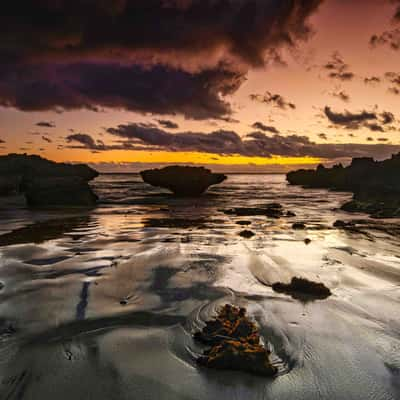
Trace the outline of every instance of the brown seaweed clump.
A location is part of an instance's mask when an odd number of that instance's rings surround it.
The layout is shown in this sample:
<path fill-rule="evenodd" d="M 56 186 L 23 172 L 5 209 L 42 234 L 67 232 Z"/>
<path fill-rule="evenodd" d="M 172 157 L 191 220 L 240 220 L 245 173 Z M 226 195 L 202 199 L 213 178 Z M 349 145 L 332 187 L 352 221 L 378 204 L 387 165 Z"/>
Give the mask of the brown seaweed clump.
<path fill-rule="evenodd" d="M 202 356 L 197 359 L 198 364 L 207 368 L 243 371 L 262 376 L 274 376 L 277 372 L 277 368 L 271 364 L 269 357 L 271 352 L 261 344 L 260 337 L 257 327 L 246 315 L 246 309 L 227 304 L 220 309 L 216 318 L 207 322 L 205 327 L 201 331 L 194 333 L 194 339 L 204 344 L 212 346 L 211 348 L 204 351 Z"/>
<path fill-rule="evenodd" d="M 322 283 L 310 281 L 303 278 L 293 277 L 290 283 L 286 284 L 287 283 L 278 282 L 273 284 L 272 287 L 273 290 L 280 293 L 284 293 L 289 295 L 295 299 L 303 300 L 318 299 L 324 299 L 328 297 L 332 294 L 329 288 Z"/>

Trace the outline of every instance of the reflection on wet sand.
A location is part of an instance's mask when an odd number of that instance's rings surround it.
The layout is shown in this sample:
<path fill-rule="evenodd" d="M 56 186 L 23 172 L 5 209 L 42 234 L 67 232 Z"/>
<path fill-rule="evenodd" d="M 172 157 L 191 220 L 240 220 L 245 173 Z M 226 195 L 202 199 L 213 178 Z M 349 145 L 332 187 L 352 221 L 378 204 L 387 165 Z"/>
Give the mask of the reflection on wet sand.
<path fill-rule="evenodd" d="M 189 201 L 159 194 L 156 189 L 146 187 L 134 176 L 100 176 L 94 184 L 104 203 L 88 214 L 56 219 L 54 212 L 37 211 L 33 219 L 22 211 L 17 222 L 5 221 L 9 229 L 0 236 L 0 283 L 0 399 L 121 399 L 134 398 L 159 399 L 229 399 L 233 398 L 300 399 L 399 399 L 400 347 L 398 308 L 400 300 L 400 249 L 395 220 L 387 229 L 365 222 L 356 230 L 332 226 L 337 219 L 348 221 L 350 216 L 334 209 L 348 198 L 348 194 L 287 187 L 281 176 L 233 176 L 201 198 Z M 199 370 L 195 361 L 203 349 L 191 339 L 217 312 L 220 306 L 228 302 L 244 307 L 260 328 L 260 334 L 272 347 L 279 373 L 273 381 L 235 372 Z M 306 302 L 273 291 L 271 286 L 277 282 L 288 283 L 296 276 L 323 283 L 333 292 L 329 298 Z M 240 237 L 243 217 L 220 211 L 240 207 L 261 207 L 277 201 L 287 210 L 295 210 L 296 217 L 271 218 L 265 215 L 246 216 L 246 223 L 256 235 L 250 240 Z M 295 221 L 305 222 L 305 230 L 292 230 Z"/>

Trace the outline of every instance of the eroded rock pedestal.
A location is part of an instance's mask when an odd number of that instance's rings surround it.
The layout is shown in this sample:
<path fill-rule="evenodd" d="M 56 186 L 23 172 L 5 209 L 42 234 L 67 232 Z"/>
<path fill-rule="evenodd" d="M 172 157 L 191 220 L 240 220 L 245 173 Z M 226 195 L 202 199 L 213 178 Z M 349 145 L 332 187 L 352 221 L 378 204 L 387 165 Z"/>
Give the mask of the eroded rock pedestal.
<path fill-rule="evenodd" d="M 208 169 L 201 167 L 175 166 L 169 166 L 161 169 L 157 169 L 147 170 L 140 172 L 143 181 L 153 186 L 165 188 L 171 191 L 178 196 L 198 196 L 202 194 L 212 185 L 222 183 L 227 177 L 223 174 L 213 173 Z"/>
<path fill-rule="evenodd" d="M 219 312 L 216 318 L 207 322 L 205 327 L 201 331 L 194 333 L 194 339 L 203 344 L 211 346 L 197 360 L 199 365 L 209 368 L 225 370 L 234 370 L 247 372 L 258 375 L 271 377 L 277 373 L 277 368 L 270 363 L 270 351 L 263 346 L 257 327 L 246 315 L 246 309 L 226 304 Z"/>

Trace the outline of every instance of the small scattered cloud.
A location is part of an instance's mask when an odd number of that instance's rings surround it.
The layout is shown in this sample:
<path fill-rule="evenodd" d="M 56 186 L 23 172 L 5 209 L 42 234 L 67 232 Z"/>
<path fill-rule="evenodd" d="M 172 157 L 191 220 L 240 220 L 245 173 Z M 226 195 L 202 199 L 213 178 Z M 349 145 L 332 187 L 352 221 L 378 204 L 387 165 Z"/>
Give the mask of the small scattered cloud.
<path fill-rule="evenodd" d="M 157 120 L 158 124 L 164 128 L 169 129 L 178 129 L 179 127 L 180 126 L 176 123 L 170 120 L 160 119 L 162 120 Z"/>
<path fill-rule="evenodd" d="M 371 37 L 369 42 L 372 48 L 375 48 L 379 46 L 387 46 L 393 50 L 397 50 L 396 51 L 400 49 L 400 29 L 398 28 L 396 29 L 390 30 L 384 31 L 384 32 L 380 34 L 376 34 L 372 36 Z"/>
<path fill-rule="evenodd" d="M 345 102 L 349 102 L 350 101 L 350 97 L 344 90 L 340 90 L 342 91 L 333 92 L 330 94 L 334 97 L 338 98 L 343 101 Z"/>
<path fill-rule="evenodd" d="M 376 85 L 380 83 L 381 82 L 381 78 L 376 76 L 370 76 L 372 77 L 368 77 L 364 78 L 364 83 L 367 85 Z"/>
<path fill-rule="evenodd" d="M 319 133 L 318 136 L 319 138 L 324 140 L 328 140 L 328 138 L 326 134 L 324 133 Z"/>
<path fill-rule="evenodd" d="M 54 122 L 44 121 L 39 121 L 41 122 L 37 122 L 36 125 L 37 126 L 45 128 L 55 128 L 56 126 Z"/>
<path fill-rule="evenodd" d="M 260 130 L 266 132 L 277 133 L 277 134 L 279 133 L 278 129 L 273 126 L 268 126 L 261 122 L 256 122 L 252 124 L 251 127 L 257 130 Z"/>
<path fill-rule="evenodd" d="M 47 142 L 48 143 L 52 143 L 52 141 L 49 137 L 43 136 L 42 135 L 42 140 Z"/>
<path fill-rule="evenodd" d="M 286 100 L 284 97 L 279 94 L 271 94 L 273 93 L 267 91 L 264 95 L 258 94 L 250 94 L 250 99 L 254 101 L 274 106 L 283 110 L 290 109 L 296 109 L 296 105 L 295 104 L 291 102 Z"/>
<path fill-rule="evenodd" d="M 339 52 L 334 52 L 331 57 L 331 60 L 322 67 L 328 71 L 328 77 L 342 81 L 349 81 L 353 79 L 355 75 L 353 72 L 349 71 L 349 65 L 345 63 L 342 57 Z"/>

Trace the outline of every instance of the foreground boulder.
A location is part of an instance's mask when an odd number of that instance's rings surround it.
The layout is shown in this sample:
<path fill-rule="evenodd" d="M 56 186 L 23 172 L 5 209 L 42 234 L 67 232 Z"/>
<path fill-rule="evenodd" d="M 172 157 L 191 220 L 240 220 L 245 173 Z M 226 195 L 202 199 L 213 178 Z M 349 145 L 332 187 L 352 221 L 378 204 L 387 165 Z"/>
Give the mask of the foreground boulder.
<path fill-rule="evenodd" d="M 215 369 L 243 371 L 262 376 L 274 376 L 277 372 L 277 368 L 270 363 L 270 352 L 261 343 L 260 336 L 257 327 L 246 315 L 246 309 L 226 304 L 219 312 L 216 318 L 207 322 L 205 327 L 201 331 L 194 333 L 194 339 L 204 344 L 212 347 L 204 352 L 197 360 L 198 364 L 205 367 Z"/>
<path fill-rule="evenodd" d="M 5 156 L 0 156 L 0 195 L 24 194 L 28 205 L 33 207 L 50 206 L 82 206 L 86 207 L 96 205 L 97 197 L 93 192 L 88 183 L 92 179 L 98 176 L 98 172 L 86 165 L 78 164 L 77 165 L 53 162 L 36 155 L 16 154 L 10 154 Z"/>
<path fill-rule="evenodd" d="M 353 200 L 343 205 L 341 209 L 351 212 L 360 212 L 367 213 L 376 218 L 400 217 L 400 179 L 398 178 L 400 173 L 400 153 L 384 161 L 375 161 L 371 158 L 354 158 L 348 167 L 344 167 L 340 164 L 330 168 L 326 168 L 321 165 L 315 170 L 300 170 L 291 172 L 287 174 L 287 179 L 290 184 L 299 185 L 312 188 L 328 188 L 334 190 L 349 191 L 354 193 Z"/>
<path fill-rule="evenodd" d="M 143 181 L 153 186 L 165 188 L 171 191 L 178 196 L 197 196 L 202 194 L 212 185 L 221 183 L 228 178 L 223 174 L 212 173 L 209 169 L 201 167 L 175 166 L 169 166 L 161 169 L 157 169 L 147 170 L 140 172 Z"/>
<path fill-rule="evenodd" d="M 332 294 L 329 288 L 328 288 L 322 283 L 314 282 L 303 278 L 293 277 L 290 283 L 286 284 L 286 283 L 277 282 L 272 285 L 272 289 L 277 292 L 287 294 L 294 298 L 299 300 L 320 299 L 325 299 Z"/>

